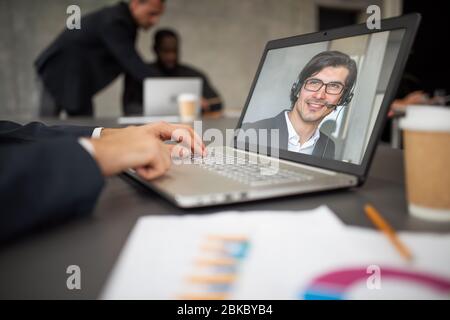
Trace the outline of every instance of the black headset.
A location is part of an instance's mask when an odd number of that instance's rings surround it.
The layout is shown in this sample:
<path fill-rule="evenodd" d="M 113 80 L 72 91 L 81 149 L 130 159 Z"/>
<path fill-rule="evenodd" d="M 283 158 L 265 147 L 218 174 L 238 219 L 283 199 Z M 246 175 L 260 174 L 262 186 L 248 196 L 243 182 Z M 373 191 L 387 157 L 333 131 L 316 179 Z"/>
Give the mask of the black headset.
<path fill-rule="evenodd" d="M 332 107 L 335 111 L 337 107 L 338 106 L 348 106 L 350 103 L 354 95 L 353 91 L 356 81 L 355 81 L 352 86 L 351 88 L 345 87 L 345 90 L 337 104 Z M 294 82 L 292 86 L 290 96 L 291 104 L 292 108 L 298 99 L 298 95 L 302 87 L 304 82 L 300 80 L 300 74 L 295 82 Z"/>

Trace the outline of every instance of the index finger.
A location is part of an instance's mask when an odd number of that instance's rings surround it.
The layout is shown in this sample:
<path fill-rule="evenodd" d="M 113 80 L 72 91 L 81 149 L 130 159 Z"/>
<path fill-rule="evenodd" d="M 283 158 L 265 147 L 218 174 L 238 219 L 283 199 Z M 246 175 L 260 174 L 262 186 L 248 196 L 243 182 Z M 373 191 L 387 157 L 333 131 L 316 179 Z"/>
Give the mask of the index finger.
<path fill-rule="evenodd" d="M 191 144 L 189 147 L 195 152 L 200 151 L 198 152 L 204 155 L 206 154 L 206 147 L 199 135 L 193 130 L 193 128 L 187 125 L 179 124 L 173 124 L 162 122 L 155 125 L 154 124 L 152 130 L 156 130 L 155 134 L 162 140 L 169 140 L 173 138 L 173 133 L 177 130 L 181 129 L 189 134 L 191 138 Z M 182 136 L 183 135 L 179 135 L 176 139 L 181 139 L 176 142 L 182 142 Z"/>

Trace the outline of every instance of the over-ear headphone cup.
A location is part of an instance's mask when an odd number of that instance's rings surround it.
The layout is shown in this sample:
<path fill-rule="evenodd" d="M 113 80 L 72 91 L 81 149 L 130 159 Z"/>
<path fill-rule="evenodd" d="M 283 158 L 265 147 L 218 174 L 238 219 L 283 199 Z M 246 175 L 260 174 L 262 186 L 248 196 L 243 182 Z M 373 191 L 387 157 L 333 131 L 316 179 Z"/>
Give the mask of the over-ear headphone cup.
<path fill-rule="evenodd" d="M 290 95 L 290 101 L 293 103 L 295 100 L 295 93 L 296 83 L 294 83 L 291 88 Z"/>
<path fill-rule="evenodd" d="M 353 97 L 353 93 L 351 92 L 349 93 L 348 93 L 343 102 L 343 105 L 348 106 L 350 103 Z"/>
<path fill-rule="evenodd" d="M 295 103 L 297 101 L 298 97 L 297 97 L 299 90 L 299 86 L 301 85 L 297 82 L 295 82 L 292 86 L 291 90 L 290 99 L 292 103 Z"/>

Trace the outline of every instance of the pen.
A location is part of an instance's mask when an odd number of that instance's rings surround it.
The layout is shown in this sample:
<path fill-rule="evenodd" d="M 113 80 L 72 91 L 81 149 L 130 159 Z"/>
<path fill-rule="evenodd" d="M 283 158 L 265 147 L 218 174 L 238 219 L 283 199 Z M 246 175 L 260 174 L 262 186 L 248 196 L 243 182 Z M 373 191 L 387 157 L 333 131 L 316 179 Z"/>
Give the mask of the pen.
<path fill-rule="evenodd" d="M 408 261 L 412 261 L 412 255 L 409 249 L 401 242 L 396 233 L 394 229 L 390 226 L 376 209 L 372 205 L 368 204 L 364 208 L 365 212 L 368 217 L 376 227 L 382 231 L 388 238 L 402 257 Z"/>

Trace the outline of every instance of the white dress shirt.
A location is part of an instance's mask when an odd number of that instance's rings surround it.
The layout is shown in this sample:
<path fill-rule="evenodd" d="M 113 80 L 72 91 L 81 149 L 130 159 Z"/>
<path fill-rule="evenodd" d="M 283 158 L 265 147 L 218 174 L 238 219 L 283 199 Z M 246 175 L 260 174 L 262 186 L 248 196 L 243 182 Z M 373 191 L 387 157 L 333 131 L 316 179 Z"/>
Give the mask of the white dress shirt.
<path fill-rule="evenodd" d="M 293 126 L 290 120 L 288 114 L 286 110 L 285 115 L 288 131 L 288 151 L 306 154 L 311 155 L 317 142 L 320 137 L 320 132 L 319 128 L 317 128 L 311 138 L 307 140 L 304 144 L 300 144 L 300 138 Z"/>
<path fill-rule="evenodd" d="M 96 155 L 95 154 L 95 150 L 92 144 L 88 139 L 84 138 L 79 138 L 79 140 L 78 140 L 81 146 L 92 156 Z M 92 133 L 91 138 L 100 138 L 103 127 L 98 127 L 94 129 Z"/>

